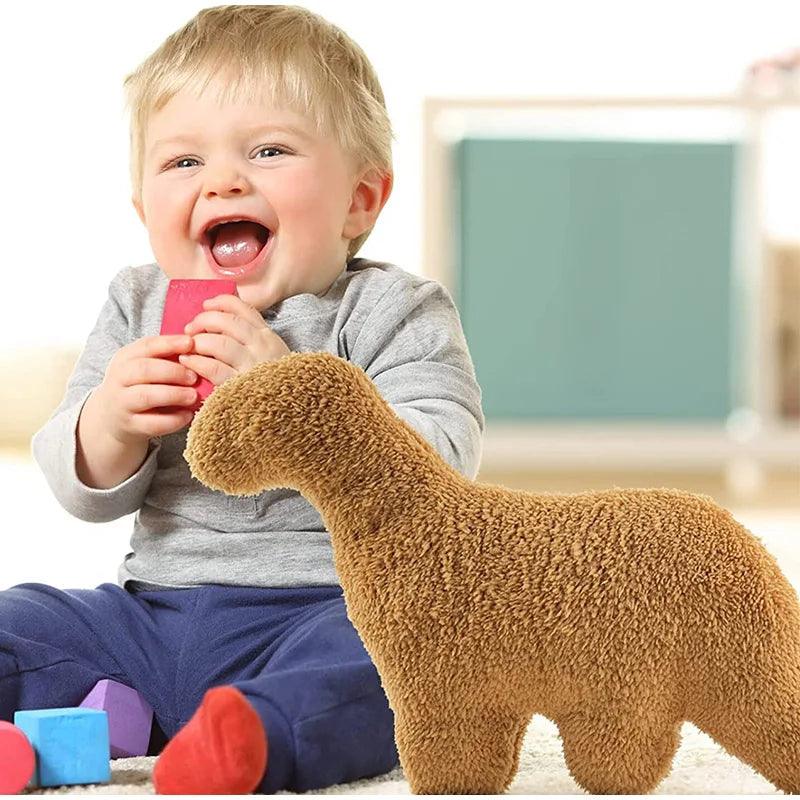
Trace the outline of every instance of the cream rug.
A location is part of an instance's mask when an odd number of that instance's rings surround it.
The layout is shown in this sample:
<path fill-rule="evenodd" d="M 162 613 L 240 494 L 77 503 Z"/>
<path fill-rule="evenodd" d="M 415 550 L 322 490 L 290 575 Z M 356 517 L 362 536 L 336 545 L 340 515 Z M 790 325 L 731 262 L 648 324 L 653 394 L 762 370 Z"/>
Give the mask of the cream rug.
<path fill-rule="evenodd" d="M 712 740 L 689 723 L 683 726 L 681 745 L 673 763 L 672 771 L 656 790 L 656 794 L 690 795 L 709 794 L 782 794 L 750 768 L 726 753 Z M 556 726 L 546 718 L 536 716 L 526 734 L 518 775 L 509 790 L 510 794 L 583 794 L 567 771 Z M 112 761 L 112 783 L 105 785 L 64 787 L 24 792 L 35 794 L 154 794 L 150 775 L 156 757 L 140 757 Z M 399 768 L 383 776 L 319 790 L 316 794 L 410 794 L 409 788 Z"/>

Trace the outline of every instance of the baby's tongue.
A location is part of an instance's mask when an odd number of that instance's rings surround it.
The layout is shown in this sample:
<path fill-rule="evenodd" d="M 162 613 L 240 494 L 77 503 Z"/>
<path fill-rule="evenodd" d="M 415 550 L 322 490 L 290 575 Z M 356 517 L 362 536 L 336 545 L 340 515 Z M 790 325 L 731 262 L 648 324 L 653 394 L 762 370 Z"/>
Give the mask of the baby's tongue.
<path fill-rule="evenodd" d="M 230 223 L 226 223 L 219 227 L 212 251 L 217 263 L 224 267 L 237 267 L 248 263 L 256 257 L 266 242 L 268 237 L 266 229 L 256 223 L 245 221 Z"/>

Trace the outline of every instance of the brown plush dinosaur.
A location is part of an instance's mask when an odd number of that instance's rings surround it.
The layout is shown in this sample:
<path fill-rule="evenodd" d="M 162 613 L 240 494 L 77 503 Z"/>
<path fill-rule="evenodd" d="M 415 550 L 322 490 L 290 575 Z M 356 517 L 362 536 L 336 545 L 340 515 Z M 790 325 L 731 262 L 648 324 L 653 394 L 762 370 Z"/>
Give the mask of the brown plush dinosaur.
<path fill-rule="evenodd" d="M 402 767 L 414 793 L 501 793 L 516 774 L 522 739 L 533 714 L 542 714 L 558 724 L 569 772 L 590 793 L 646 793 L 669 772 L 683 721 L 690 721 L 785 792 L 800 793 L 800 609 L 795 592 L 761 542 L 708 497 L 667 489 L 620 489 L 572 494 L 538 494 L 473 482 L 448 465 L 432 446 L 393 411 L 361 368 L 329 353 L 295 353 L 261 365 L 220 385 L 197 414 L 189 430 L 185 455 L 194 476 L 207 486 L 234 495 L 254 495 L 271 488 L 295 488 L 318 509 L 332 538 L 334 558 L 350 617 L 377 668 L 395 718 L 395 734 Z"/>

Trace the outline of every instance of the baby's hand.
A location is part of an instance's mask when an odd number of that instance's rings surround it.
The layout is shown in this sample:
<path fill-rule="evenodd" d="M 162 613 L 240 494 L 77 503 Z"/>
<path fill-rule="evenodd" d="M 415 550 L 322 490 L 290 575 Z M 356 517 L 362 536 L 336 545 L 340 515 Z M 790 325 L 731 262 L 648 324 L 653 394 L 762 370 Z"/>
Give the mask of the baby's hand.
<path fill-rule="evenodd" d="M 97 412 L 103 417 L 103 426 L 111 436 L 123 443 L 131 443 L 176 432 L 190 423 L 193 415 L 190 407 L 196 402 L 197 392 L 192 386 L 198 379 L 190 370 L 168 358 L 191 350 L 192 344 L 190 336 L 160 335 L 141 338 L 122 347 L 113 355 L 106 369 L 104 378 L 94 394 L 103 399 L 97 403 Z"/>
<path fill-rule="evenodd" d="M 236 295 L 223 294 L 205 301 L 203 305 L 204 311 L 199 314 L 185 327 L 185 332 L 194 338 L 194 353 L 179 356 L 180 363 L 207 379 L 217 386 L 235 375 L 244 373 L 259 363 L 274 361 L 291 352 L 283 340 L 269 328 L 261 314 Z"/>

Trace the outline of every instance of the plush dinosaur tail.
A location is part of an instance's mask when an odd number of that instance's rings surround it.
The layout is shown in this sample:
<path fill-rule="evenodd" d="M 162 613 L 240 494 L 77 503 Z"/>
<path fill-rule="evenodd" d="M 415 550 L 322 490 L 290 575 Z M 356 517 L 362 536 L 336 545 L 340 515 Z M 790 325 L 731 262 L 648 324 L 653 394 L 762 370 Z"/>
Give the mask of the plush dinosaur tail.
<path fill-rule="evenodd" d="M 709 598 L 708 613 L 724 623 L 719 626 L 715 659 L 702 665 L 700 682 L 696 689 L 702 702 L 698 703 L 690 720 L 732 754 L 751 766 L 786 793 L 800 793 L 800 604 L 797 593 L 765 546 L 729 516 L 729 524 L 736 526 L 734 538 L 720 537 L 720 559 L 726 542 L 743 545 L 717 579 L 709 583 L 717 598 Z"/>

